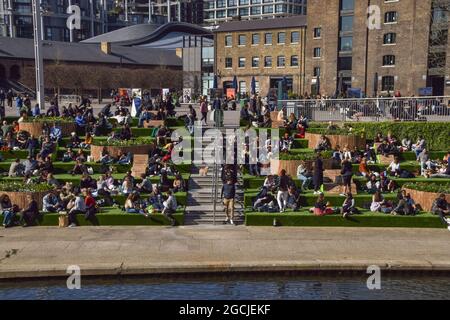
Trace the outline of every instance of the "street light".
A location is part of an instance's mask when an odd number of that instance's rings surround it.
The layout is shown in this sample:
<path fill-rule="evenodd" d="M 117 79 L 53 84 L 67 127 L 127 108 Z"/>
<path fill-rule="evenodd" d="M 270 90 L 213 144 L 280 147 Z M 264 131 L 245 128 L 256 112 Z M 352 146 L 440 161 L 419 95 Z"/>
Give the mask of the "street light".
<path fill-rule="evenodd" d="M 45 110 L 44 80 L 42 48 L 42 43 L 41 6 L 38 0 L 32 0 L 32 7 L 34 43 L 35 66 L 36 84 L 36 99 L 40 109 Z"/>
<path fill-rule="evenodd" d="M 14 36 L 14 28 L 13 23 L 14 19 L 13 17 L 14 11 L 12 5 L 12 0 L 9 0 L 6 8 L 5 11 L 9 12 L 9 29 L 10 37 L 13 38 Z"/>

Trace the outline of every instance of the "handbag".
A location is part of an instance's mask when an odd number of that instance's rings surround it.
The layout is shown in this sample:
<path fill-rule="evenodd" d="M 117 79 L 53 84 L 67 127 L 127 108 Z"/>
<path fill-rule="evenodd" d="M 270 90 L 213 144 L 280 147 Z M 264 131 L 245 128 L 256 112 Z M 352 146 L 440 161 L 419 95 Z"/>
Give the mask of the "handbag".
<path fill-rule="evenodd" d="M 59 213 L 58 222 L 58 226 L 61 228 L 67 227 L 69 225 L 69 221 L 67 213 L 68 212 L 62 211 Z"/>

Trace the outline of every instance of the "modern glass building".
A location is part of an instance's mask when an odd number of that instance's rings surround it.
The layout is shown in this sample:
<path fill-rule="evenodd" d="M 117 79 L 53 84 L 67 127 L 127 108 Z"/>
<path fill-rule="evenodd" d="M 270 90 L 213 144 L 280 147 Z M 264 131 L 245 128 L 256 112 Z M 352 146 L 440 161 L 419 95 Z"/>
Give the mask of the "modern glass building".
<path fill-rule="evenodd" d="M 238 18 L 242 20 L 258 19 L 284 17 L 294 15 L 305 15 L 307 10 L 307 0 L 204 0 L 204 20 L 205 24 L 215 25 Z"/>

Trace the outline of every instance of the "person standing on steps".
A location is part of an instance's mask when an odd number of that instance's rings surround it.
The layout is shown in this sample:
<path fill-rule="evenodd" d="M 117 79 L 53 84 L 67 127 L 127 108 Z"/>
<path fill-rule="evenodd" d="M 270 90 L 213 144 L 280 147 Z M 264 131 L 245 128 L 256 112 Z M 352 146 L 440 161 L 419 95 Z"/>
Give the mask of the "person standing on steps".
<path fill-rule="evenodd" d="M 200 120 L 203 124 L 203 120 L 205 121 L 205 125 L 207 125 L 207 119 L 208 109 L 207 100 L 206 96 L 204 96 L 201 101 L 200 106 L 200 111 L 202 115 L 201 120 Z"/>
<path fill-rule="evenodd" d="M 221 193 L 221 197 L 223 200 L 224 207 L 227 217 L 225 221 L 224 220 L 224 224 L 230 223 L 231 225 L 235 225 L 233 220 L 234 218 L 234 203 L 236 191 L 235 185 L 231 179 L 228 179 L 226 183 L 226 184 L 223 185 Z"/>
<path fill-rule="evenodd" d="M 314 183 L 314 194 L 317 195 L 321 193 L 320 189 L 323 184 L 323 170 L 324 172 L 323 166 L 323 162 L 322 157 L 320 153 L 317 153 L 317 155 L 314 164 L 313 185 Z"/>
<path fill-rule="evenodd" d="M 222 105 L 221 100 L 217 95 L 213 102 L 212 107 L 212 109 L 214 113 L 214 121 L 217 127 L 222 127 L 223 113 L 221 106 Z"/>

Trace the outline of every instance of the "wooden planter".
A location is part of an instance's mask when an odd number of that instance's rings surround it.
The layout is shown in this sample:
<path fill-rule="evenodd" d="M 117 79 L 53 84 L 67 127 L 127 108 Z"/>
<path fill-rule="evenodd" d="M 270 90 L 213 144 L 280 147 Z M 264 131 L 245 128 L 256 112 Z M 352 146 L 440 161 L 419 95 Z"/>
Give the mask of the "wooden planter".
<path fill-rule="evenodd" d="M 278 128 L 283 127 L 284 123 L 284 121 L 279 121 L 278 118 L 279 111 L 272 111 L 271 113 L 270 111 L 270 116 L 272 124 L 272 128 Z"/>
<path fill-rule="evenodd" d="M 41 134 L 42 136 L 42 131 L 44 127 L 44 122 L 20 122 L 19 125 L 19 130 L 27 131 L 28 132 L 38 138 Z M 60 122 L 59 125 L 61 129 L 62 133 L 62 137 L 66 137 L 70 136 L 71 132 L 75 132 L 76 130 L 76 126 L 74 122 Z M 50 121 L 46 122 L 50 128 L 52 127 L 55 122 L 56 121 Z"/>
<path fill-rule="evenodd" d="M 143 123 L 143 127 L 146 128 L 151 128 L 158 127 L 164 125 L 164 120 L 150 120 L 148 121 L 144 121 Z"/>
<path fill-rule="evenodd" d="M 439 197 L 440 193 L 436 193 L 420 191 L 406 188 L 403 188 L 406 192 L 411 194 L 411 197 L 417 205 L 420 205 L 424 211 L 431 212 L 432 208 L 432 205 L 435 199 Z M 446 200 L 450 202 L 450 195 L 446 194 Z"/>
<path fill-rule="evenodd" d="M 285 170 L 287 175 L 289 175 L 294 178 L 298 177 L 297 176 L 297 168 L 302 162 L 308 170 L 312 170 L 314 162 L 314 160 L 310 160 L 306 161 L 302 160 L 271 160 L 270 164 L 271 170 L 271 174 L 279 175 L 283 169 Z M 333 165 L 333 159 L 323 159 L 324 170 L 332 169 Z"/>
<path fill-rule="evenodd" d="M 43 205 L 42 201 L 45 195 L 49 193 L 49 191 L 41 192 L 12 192 L 0 191 L 0 196 L 4 194 L 8 195 L 11 201 L 11 203 L 17 205 L 21 209 L 25 208 L 29 203 L 26 197 L 29 193 L 32 196 L 33 200 L 36 200 L 38 204 L 39 210 L 42 210 Z"/>
<path fill-rule="evenodd" d="M 154 148 L 154 144 L 152 143 L 150 144 L 141 145 L 123 146 L 105 146 L 91 145 L 90 153 L 93 161 L 99 161 L 101 158 L 102 152 L 105 147 L 111 156 L 116 157 L 122 151 L 123 154 L 127 154 L 129 151 L 132 155 L 137 154 L 148 154 Z"/>
<path fill-rule="evenodd" d="M 338 145 L 342 148 L 347 145 L 352 150 L 355 146 L 359 149 L 364 149 L 366 144 L 366 138 L 359 135 L 324 135 L 329 140 L 330 144 L 333 149 Z M 314 149 L 317 145 L 318 141 L 320 140 L 321 134 L 315 134 L 306 132 L 305 137 L 308 141 L 308 148 Z"/>

